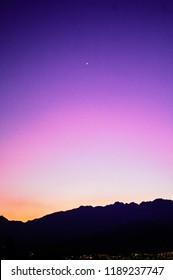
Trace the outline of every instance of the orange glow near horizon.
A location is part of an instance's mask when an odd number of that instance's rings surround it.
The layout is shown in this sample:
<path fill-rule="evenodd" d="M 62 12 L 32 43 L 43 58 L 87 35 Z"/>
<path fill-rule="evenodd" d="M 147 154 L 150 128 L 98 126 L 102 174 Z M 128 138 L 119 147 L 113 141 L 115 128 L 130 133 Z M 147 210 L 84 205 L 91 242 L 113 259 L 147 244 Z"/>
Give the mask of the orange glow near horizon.
<path fill-rule="evenodd" d="M 114 200 L 107 196 L 107 198 L 105 197 L 98 197 L 98 201 L 97 199 L 94 203 L 94 199 L 88 198 L 87 197 L 83 198 L 82 203 L 79 203 L 79 199 L 74 200 L 70 200 L 66 203 L 63 204 L 62 202 L 56 204 L 55 202 L 51 204 L 40 202 L 32 202 L 28 199 L 21 199 L 11 198 L 7 200 L 8 199 L 3 199 L 3 203 L 1 203 L 1 207 L 0 211 L 2 216 L 9 220 L 12 220 L 26 222 L 29 220 L 33 220 L 55 212 L 71 210 L 72 209 L 80 207 L 81 205 L 86 206 L 103 206 L 112 204 L 118 201 L 120 202 L 127 203 L 134 202 L 139 204 L 142 202 L 139 198 L 134 200 L 127 196 L 125 201 L 120 198 Z M 150 201 L 160 197 L 153 197 L 150 199 L 146 197 L 143 201 Z M 107 201 L 107 203 L 104 202 Z"/>

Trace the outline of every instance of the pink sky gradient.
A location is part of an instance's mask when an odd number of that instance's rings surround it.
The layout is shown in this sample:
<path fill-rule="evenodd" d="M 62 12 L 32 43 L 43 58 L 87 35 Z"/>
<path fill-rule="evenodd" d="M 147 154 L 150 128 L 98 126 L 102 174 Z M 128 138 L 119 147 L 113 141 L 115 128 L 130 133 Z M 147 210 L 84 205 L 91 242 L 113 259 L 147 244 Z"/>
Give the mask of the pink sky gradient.
<path fill-rule="evenodd" d="M 139 202 L 143 200 L 162 196 L 163 188 L 166 183 L 167 196 L 171 197 L 173 176 L 171 172 L 173 165 L 173 157 L 171 153 L 172 148 L 173 134 L 168 123 L 158 121 L 155 114 L 148 110 L 147 117 L 142 107 L 139 112 L 133 108 L 107 108 L 98 106 L 97 110 L 85 105 L 73 107 L 69 106 L 65 112 L 47 112 L 28 126 L 23 127 L 22 131 L 17 131 L 1 148 L 1 154 L 3 158 L 3 163 L 0 167 L 2 171 L 1 182 L 4 187 L 4 200 L 1 211 L 5 215 L 11 219 L 18 217 L 18 213 L 22 211 L 22 219 L 27 220 L 47 213 L 70 208 L 84 204 L 90 204 L 94 205 L 112 203 L 116 200 L 121 200 L 125 202 L 134 201 Z"/>

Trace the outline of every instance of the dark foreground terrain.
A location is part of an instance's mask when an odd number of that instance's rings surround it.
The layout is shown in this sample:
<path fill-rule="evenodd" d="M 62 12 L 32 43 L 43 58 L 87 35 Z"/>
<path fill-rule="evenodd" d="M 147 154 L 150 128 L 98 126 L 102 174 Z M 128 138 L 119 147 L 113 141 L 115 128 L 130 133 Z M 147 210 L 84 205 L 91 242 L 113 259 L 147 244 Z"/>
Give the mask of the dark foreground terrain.
<path fill-rule="evenodd" d="M 0 253 L 1 259 L 96 259 L 173 259 L 173 201 L 169 200 L 157 199 L 151 202 L 143 202 L 139 205 L 134 203 L 126 204 L 116 202 L 115 204 L 102 207 L 81 206 L 79 208 L 63 212 L 54 213 L 25 223 L 17 221 L 8 221 L 5 217 L 0 216 Z"/>

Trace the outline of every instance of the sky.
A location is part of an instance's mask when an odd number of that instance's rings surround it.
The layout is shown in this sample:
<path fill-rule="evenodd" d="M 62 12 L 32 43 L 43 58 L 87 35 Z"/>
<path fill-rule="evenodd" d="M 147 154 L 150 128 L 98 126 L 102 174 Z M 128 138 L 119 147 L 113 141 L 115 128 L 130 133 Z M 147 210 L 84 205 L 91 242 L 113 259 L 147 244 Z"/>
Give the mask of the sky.
<path fill-rule="evenodd" d="M 0 5 L 0 142 L 0 214 L 9 219 L 27 221 L 53 212 L 75 208 L 81 205 L 105 205 L 120 201 L 125 203 L 146 201 L 158 198 L 173 199 L 173 46 L 173 2 L 166 0 L 116 0 L 1 0 Z"/>

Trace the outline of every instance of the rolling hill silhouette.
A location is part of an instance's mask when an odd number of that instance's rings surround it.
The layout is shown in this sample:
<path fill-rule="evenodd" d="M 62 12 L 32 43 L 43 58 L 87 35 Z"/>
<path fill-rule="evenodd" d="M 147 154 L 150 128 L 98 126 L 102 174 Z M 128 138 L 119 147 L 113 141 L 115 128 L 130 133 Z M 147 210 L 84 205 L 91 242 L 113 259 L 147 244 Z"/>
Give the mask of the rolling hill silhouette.
<path fill-rule="evenodd" d="M 143 202 L 139 205 L 135 203 L 126 204 L 118 202 L 104 207 L 99 206 L 95 207 L 89 206 L 82 206 L 76 209 L 54 213 L 25 223 L 17 221 L 9 221 L 0 215 L 0 233 L 1 259 L 26 259 L 30 258 L 39 259 L 62 259 L 71 256 L 79 256 L 85 254 L 114 254 L 133 252 L 152 252 L 173 251 L 173 201 L 169 200 L 157 199 L 151 202 Z"/>

